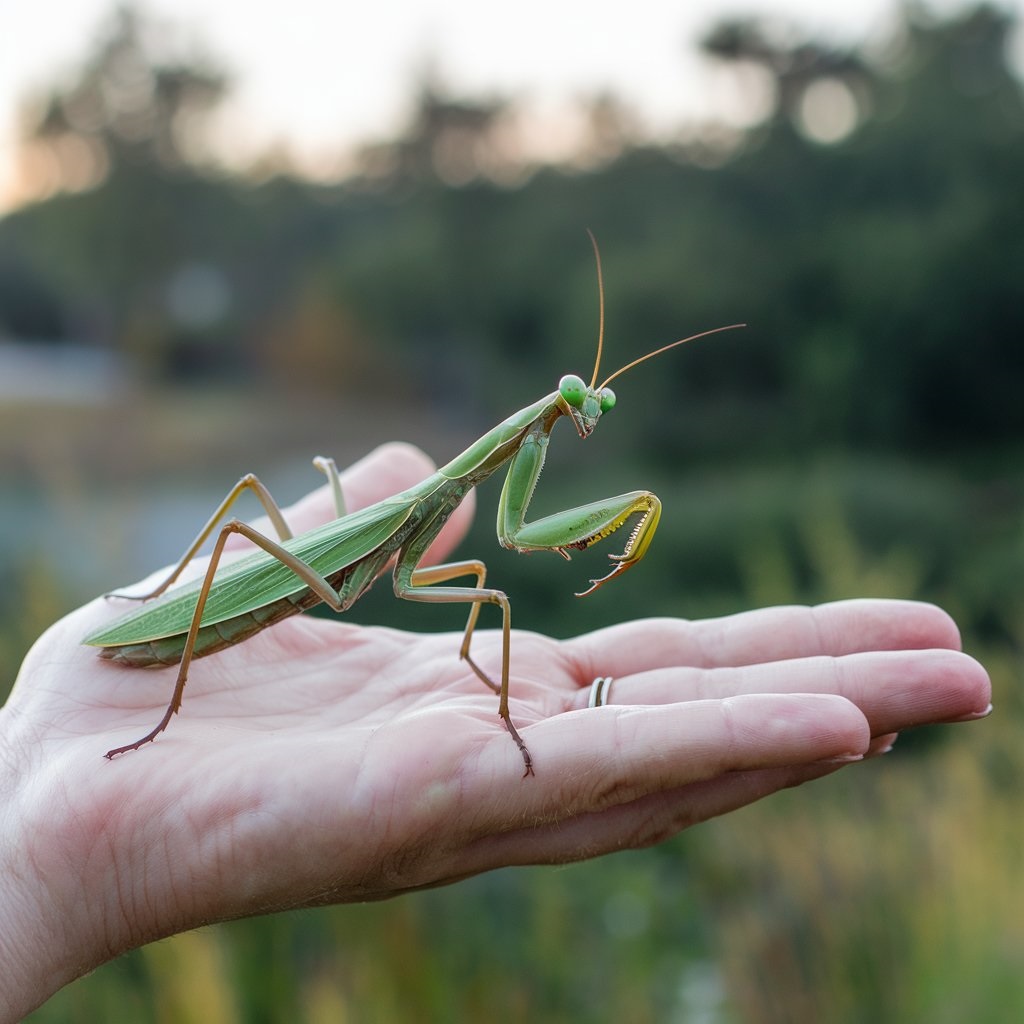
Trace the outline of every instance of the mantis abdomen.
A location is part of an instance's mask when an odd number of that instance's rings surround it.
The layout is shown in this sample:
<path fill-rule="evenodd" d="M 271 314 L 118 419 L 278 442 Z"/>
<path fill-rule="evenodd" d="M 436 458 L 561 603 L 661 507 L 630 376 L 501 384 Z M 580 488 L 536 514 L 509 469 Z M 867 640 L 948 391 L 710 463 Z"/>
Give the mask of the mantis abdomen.
<path fill-rule="evenodd" d="M 308 587 L 260 607 L 216 622 L 201 625 L 191 657 L 201 657 L 240 643 L 269 626 L 322 603 L 322 598 Z M 186 645 L 187 635 L 184 631 L 169 635 L 117 646 L 105 646 L 99 652 L 99 657 L 132 667 L 168 666 L 180 663 Z M 326 581 L 341 598 L 344 609 L 352 605 L 372 584 L 387 564 L 391 551 L 381 551 L 373 561 L 346 567 L 326 577 Z"/>
<path fill-rule="evenodd" d="M 200 628 L 192 657 L 200 657 L 211 654 L 241 642 L 268 626 L 321 603 L 321 599 L 308 589 L 299 594 L 290 596 L 258 609 L 227 620 Z M 100 657 L 134 667 L 168 666 L 180 663 L 185 645 L 186 633 L 128 645 L 104 647 L 98 652 Z"/>

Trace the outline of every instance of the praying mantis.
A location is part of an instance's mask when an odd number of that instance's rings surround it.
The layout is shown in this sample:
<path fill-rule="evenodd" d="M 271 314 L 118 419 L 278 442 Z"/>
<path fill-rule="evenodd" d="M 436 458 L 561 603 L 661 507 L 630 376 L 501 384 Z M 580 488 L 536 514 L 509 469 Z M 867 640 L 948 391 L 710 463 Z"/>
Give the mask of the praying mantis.
<path fill-rule="evenodd" d="M 571 550 L 583 550 L 635 519 L 622 553 L 609 555 L 613 567 L 576 596 L 587 596 L 643 559 L 661 517 L 661 503 L 655 494 L 639 489 L 526 522 L 526 513 L 545 459 L 552 428 L 565 416 L 584 440 L 617 401 L 609 383 L 639 364 L 689 341 L 743 325 L 716 328 L 664 345 L 619 368 L 598 385 L 604 335 L 604 292 L 600 255 L 592 234 L 599 289 L 599 328 L 596 360 L 589 384 L 576 374 L 563 375 L 556 390 L 507 417 L 448 463 L 416 485 L 358 511 L 346 514 L 339 475 L 333 460 L 318 456 L 313 461 L 329 480 L 338 518 L 294 537 L 275 501 L 255 475 L 247 474 L 230 491 L 166 579 L 146 595 L 111 595 L 142 601 L 143 605 L 84 637 L 83 644 L 100 647 L 100 657 L 129 666 L 179 665 L 172 696 L 159 723 L 139 740 L 107 751 L 108 759 L 146 745 L 163 732 L 180 708 L 191 661 L 241 642 L 282 619 L 321 603 L 341 614 L 350 608 L 393 563 L 394 592 L 399 599 L 430 603 L 467 603 L 471 605 L 459 653 L 477 677 L 499 696 L 498 715 L 523 756 L 524 776 L 534 774 L 532 757 L 509 712 L 511 613 L 509 600 L 503 591 L 485 586 L 486 566 L 477 558 L 421 567 L 426 550 L 469 491 L 508 463 L 508 470 L 497 508 L 498 543 L 517 552 L 554 551 L 569 560 Z M 233 518 L 220 527 L 205 575 L 173 590 L 168 590 L 210 536 L 235 500 L 246 490 L 256 495 L 277 533 L 276 540 Z M 470 656 L 472 638 L 482 604 L 499 605 L 502 617 L 501 680 L 496 683 Z M 226 540 L 238 533 L 256 545 L 255 552 L 221 565 Z M 473 586 L 450 586 L 459 577 L 476 577 Z"/>

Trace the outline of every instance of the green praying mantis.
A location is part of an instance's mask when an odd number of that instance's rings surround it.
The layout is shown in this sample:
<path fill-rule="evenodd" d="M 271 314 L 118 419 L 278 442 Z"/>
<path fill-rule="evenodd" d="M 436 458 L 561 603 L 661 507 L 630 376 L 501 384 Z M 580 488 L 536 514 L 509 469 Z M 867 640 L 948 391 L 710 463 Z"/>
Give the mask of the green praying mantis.
<path fill-rule="evenodd" d="M 84 638 L 84 644 L 100 647 L 100 657 L 129 666 L 179 665 L 171 699 L 159 723 L 141 739 L 106 752 L 108 759 L 154 741 L 180 709 L 191 661 L 241 642 L 274 623 L 322 602 L 340 614 L 350 608 L 393 563 L 394 592 L 398 598 L 427 603 L 467 603 L 471 606 L 459 653 L 479 679 L 499 696 L 498 714 L 522 754 L 525 775 L 533 774 L 533 760 L 509 713 L 511 603 L 503 591 L 485 586 L 486 566 L 476 558 L 426 567 L 419 565 L 429 546 L 469 491 L 508 463 L 508 470 L 497 508 L 498 543 L 517 552 L 554 551 L 568 559 L 570 550 L 583 550 L 635 519 L 622 553 L 609 555 L 613 568 L 576 596 L 588 595 L 641 561 L 654 535 L 662 507 L 656 494 L 640 490 L 607 498 L 528 522 L 525 516 L 544 462 L 552 428 L 563 416 L 569 419 L 581 439 L 591 436 L 600 418 L 616 405 L 610 382 L 639 364 L 688 341 L 744 325 L 721 327 L 672 342 L 624 365 L 597 385 L 604 339 L 604 293 L 600 255 L 591 234 L 597 266 L 600 313 L 596 361 L 589 385 L 574 373 L 561 377 L 557 390 L 512 414 L 419 484 L 358 511 L 346 514 L 338 472 L 333 460 L 317 456 L 313 464 L 328 477 L 338 518 L 294 537 L 275 501 L 255 475 L 246 475 L 234 486 L 166 579 L 146 595 L 118 595 L 145 603 Z M 204 576 L 167 592 L 237 499 L 246 490 L 256 495 L 278 535 L 277 541 L 233 518 L 221 526 Z M 495 683 L 470 655 L 472 638 L 482 604 L 499 605 L 502 616 L 501 682 Z M 254 552 L 221 566 L 225 542 L 238 533 L 257 546 Z M 474 586 L 447 585 L 461 577 L 476 577 Z"/>

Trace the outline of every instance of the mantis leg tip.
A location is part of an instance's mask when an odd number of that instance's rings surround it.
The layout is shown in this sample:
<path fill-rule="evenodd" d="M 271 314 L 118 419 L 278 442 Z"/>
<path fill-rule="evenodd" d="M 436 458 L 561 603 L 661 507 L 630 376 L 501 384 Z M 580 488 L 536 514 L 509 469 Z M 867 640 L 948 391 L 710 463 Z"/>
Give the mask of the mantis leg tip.
<path fill-rule="evenodd" d="M 533 762 L 532 757 L 525 743 L 519 735 L 517 730 L 506 713 L 499 712 L 499 716 L 502 720 L 511 736 L 516 743 L 522 756 L 524 764 L 524 769 L 523 778 L 534 775 Z"/>

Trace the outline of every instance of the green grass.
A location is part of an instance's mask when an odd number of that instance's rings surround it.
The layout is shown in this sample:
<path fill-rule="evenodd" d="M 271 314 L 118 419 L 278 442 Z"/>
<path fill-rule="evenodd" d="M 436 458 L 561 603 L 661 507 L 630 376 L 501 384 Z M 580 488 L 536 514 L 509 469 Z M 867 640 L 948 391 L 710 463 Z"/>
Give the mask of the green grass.
<path fill-rule="evenodd" d="M 817 1021 L 1002 1021 L 1019 1019 L 1024 1010 L 1024 853 L 1021 838 L 1024 757 L 1019 746 L 1019 719 L 999 716 L 979 727 L 965 728 L 925 755 L 888 755 L 885 761 L 749 809 L 708 829 L 706 839 L 719 872 L 702 887 L 706 912 L 715 918 L 719 962 L 737 1014 L 743 1021 L 770 1022 Z M 997 678 L 998 689 L 1012 681 Z"/>

